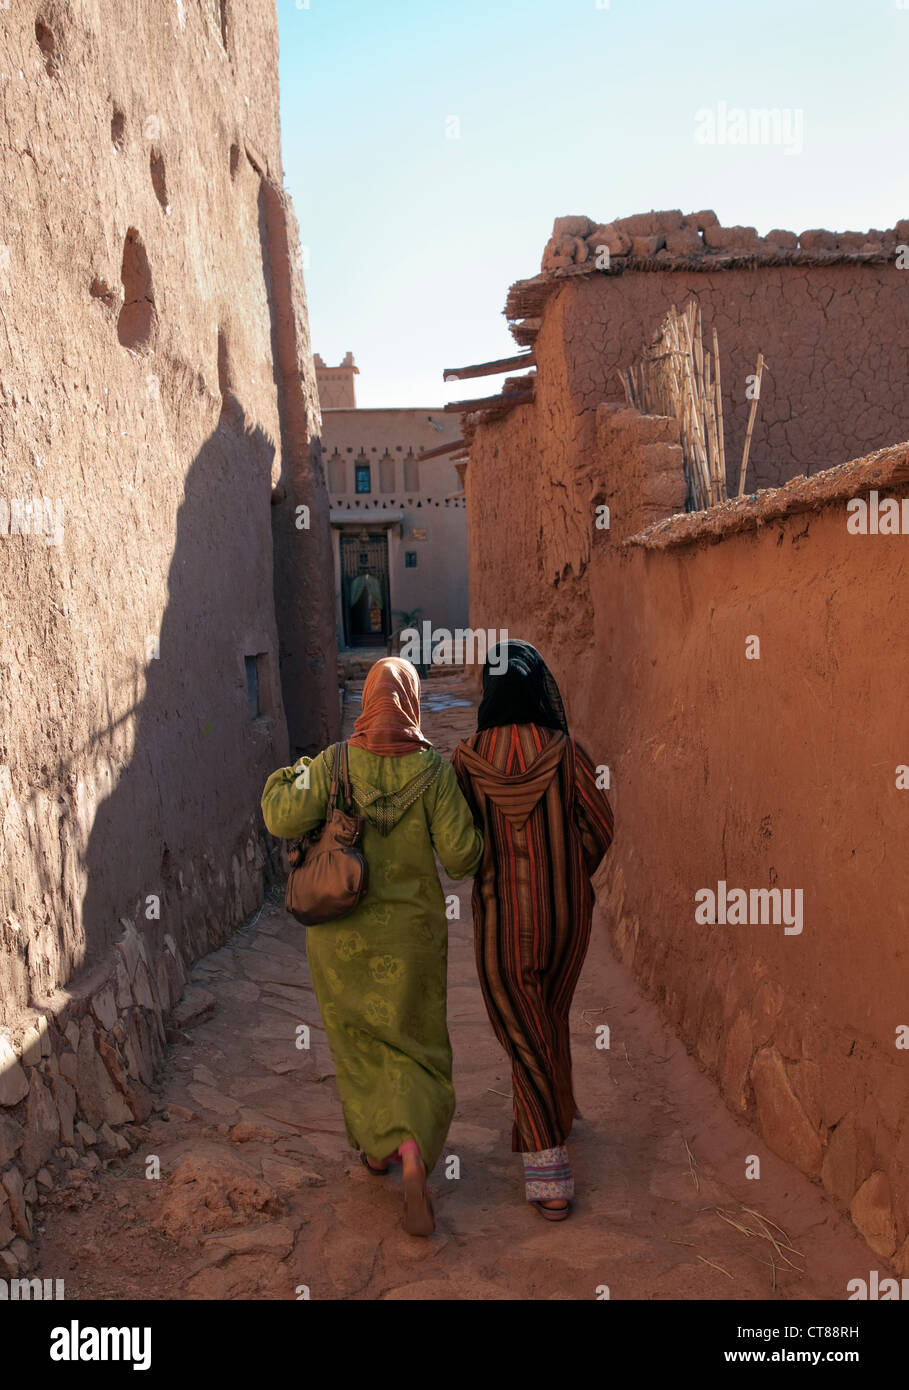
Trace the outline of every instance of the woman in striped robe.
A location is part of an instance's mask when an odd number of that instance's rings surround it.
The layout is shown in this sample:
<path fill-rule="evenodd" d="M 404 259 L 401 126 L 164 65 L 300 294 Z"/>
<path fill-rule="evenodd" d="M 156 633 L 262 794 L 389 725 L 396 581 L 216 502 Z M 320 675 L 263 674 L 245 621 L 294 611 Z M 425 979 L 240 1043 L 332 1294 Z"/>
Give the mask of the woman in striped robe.
<path fill-rule="evenodd" d="M 493 649 L 485 664 L 477 733 L 459 745 L 452 760 L 463 792 L 484 835 L 484 855 L 473 888 L 476 960 L 491 1025 L 511 1060 L 514 1107 L 512 1148 L 523 1156 L 526 1198 L 549 1220 L 566 1219 L 575 1190 L 565 1143 L 576 1112 L 571 1075 L 568 1013 L 589 942 L 593 904 L 590 879 L 613 839 L 612 806 L 597 785 L 595 765 L 570 736 L 558 688 L 541 655 L 527 643 L 511 640 Z"/>

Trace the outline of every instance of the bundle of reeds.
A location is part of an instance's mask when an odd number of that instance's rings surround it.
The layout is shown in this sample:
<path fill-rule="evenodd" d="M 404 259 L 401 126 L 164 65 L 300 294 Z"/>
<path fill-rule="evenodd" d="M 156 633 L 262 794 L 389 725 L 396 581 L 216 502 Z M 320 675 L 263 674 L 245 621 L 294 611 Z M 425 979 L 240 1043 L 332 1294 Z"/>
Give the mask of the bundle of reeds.
<path fill-rule="evenodd" d="M 662 323 L 653 343 L 644 348 L 640 361 L 620 373 L 629 403 L 644 413 L 671 416 L 678 421 L 688 488 L 688 510 L 699 510 L 726 499 L 726 463 L 719 354 L 716 330 L 713 331 L 713 354 L 703 348 L 700 306 L 693 299 L 680 314 L 674 304 Z"/>

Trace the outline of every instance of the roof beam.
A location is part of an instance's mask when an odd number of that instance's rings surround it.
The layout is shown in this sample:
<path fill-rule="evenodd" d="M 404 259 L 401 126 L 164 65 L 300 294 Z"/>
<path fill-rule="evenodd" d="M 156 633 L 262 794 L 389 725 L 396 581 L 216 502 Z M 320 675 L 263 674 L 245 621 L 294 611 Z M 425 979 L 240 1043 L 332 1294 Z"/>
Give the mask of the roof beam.
<path fill-rule="evenodd" d="M 533 352 L 527 352 L 514 356 L 464 367 L 444 369 L 443 378 L 445 382 L 493 375 L 530 365 L 536 365 Z"/>
<path fill-rule="evenodd" d="M 459 438 L 433 448 L 422 453 L 416 457 L 416 462 L 420 462 L 450 453 L 454 452 L 465 447 L 466 442 L 463 438 Z"/>

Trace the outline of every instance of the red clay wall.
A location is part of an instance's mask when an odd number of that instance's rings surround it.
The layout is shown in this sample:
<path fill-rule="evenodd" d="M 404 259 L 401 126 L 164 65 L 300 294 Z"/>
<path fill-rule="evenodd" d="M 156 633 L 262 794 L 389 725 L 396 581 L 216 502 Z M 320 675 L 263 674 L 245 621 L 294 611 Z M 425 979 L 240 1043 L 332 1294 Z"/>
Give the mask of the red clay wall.
<path fill-rule="evenodd" d="M 282 183 L 274 4 L 217 4 L 74 4 L 61 1 L 42 7 L 0 4 L 5 130 L 0 150 L 0 850 L 5 871 L 0 878 L 0 1275 L 27 1261 L 37 1172 L 45 1165 L 97 1164 L 130 1146 L 118 1127 L 147 1118 L 168 1015 L 183 993 L 187 965 L 220 942 L 261 904 L 268 849 L 258 804 L 265 778 L 288 757 L 287 713 L 292 745 L 314 751 L 338 729 L 338 712 L 328 511 L 319 444 L 320 419 L 294 220 Z M 46 498 L 60 533 L 21 524 L 21 505 Z M 250 702 L 246 658 L 258 658 L 259 703 Z"/>
<path fill-rule="evenodd" d="M 909 537 L 848 535 L 844 499 L 824 501 L 822 480 L 790 485 L 798 510 L 747 530 L 690 536 L 690 543 L 655 551 L 622 541 L 684 493 L 671 424 L 605 405 L 577 415 L 547 356 L 534 403 L 476 431 L 466 476 L 473 626 L 504 628 L 540 646 L 562 686 L 575 734 L 611 773 L 618 832 L 599 888 L 614 946 L 720 1084 L 727 1103 L 759 1128 L 772 1148 L 816 1178 L 847 1208 L 877 1254 L 909 1273 L 909 1053 L 896 1049 L 897 1027 L 909 1024 L 905 847 L 909 825 L 909 794 L 896 789 L 896 767 L 909 761 L 909 725 L 905 697 L 905 588 Z M 731 887 L 803 889 L 804 929 L 785 935 L 782 925 L 710 926 L 695 922 L 695 893 L 722 880 Z M 895 494 L 909 486 L 909 454 L 904 445 L 893 460 L 861 466 L 846 482 Z M 539 343 L 574 315 L 570 290 L 544 324 Z M 593 529 L 597 501 L 612 508 L 611 530 Z M 760 637 L 760 660 L 746 660 L 746 638 Z M 684 533 L 696 519 L 671 524 Z"/>
<path fill-rule="evenodd" d="M 903 388 L 909 340 L 909 272 L 889 262 L 774 265 L 708 270 L 628 270 L 618 276 L 594 272 L 563 280 L 546 303 L 544 330 L 556 315 L 561 325 L 558 347 L 575 411 L 589 409 L 604 398 L 625 399 L 616 371 L 637 359 L 672 303 L 681 308 L 694 295 L 701 307 L 705 346 L 710 346 L 714 327 L 718 332 L 722 372 L 729 489 L 735 493 L 751 401 L 746 396 L 747 376 L 754 373 L 759 351 L 765 355 L 765 368 L 746 481 L 748 490 L 775 486 L 798 474 L 819 472 L 844 459 L 860 457 L 909 435 L 909 397 Z M 537 339 L 538 386 L 552 359 Z"/>

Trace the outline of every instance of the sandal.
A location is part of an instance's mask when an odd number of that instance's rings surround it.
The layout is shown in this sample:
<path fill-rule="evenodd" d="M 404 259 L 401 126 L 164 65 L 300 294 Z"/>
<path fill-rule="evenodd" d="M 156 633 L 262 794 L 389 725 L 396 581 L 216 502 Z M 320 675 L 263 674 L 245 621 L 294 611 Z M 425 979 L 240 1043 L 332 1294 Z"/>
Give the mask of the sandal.
<path fill-rule="evenodd" d="M 568 1218 L 571 1210 L 571 1203 L 567 1202 L 564 1208 L 552 1208 L 544 1206 L 542 1202 L 538 1200 L 533 1202 L 533 1204 L 541 1216 L 546 1220 L 555 1222 L 562 1221 Z"/>
<path fill-rule="evenodd" d="M 390 1163 L 384 1168 L 375 1168 L 369 1161 L 365 1151 L 360 1151 L 359 1156 L 361 1161 L 371 1175 L 378 1177 L 383 1177 L 388 1176 L 390 1169 Z"/>

